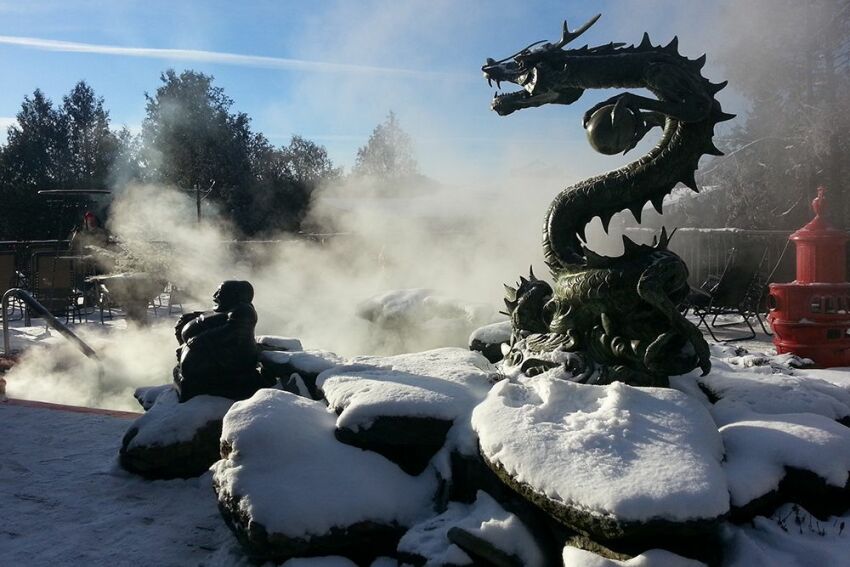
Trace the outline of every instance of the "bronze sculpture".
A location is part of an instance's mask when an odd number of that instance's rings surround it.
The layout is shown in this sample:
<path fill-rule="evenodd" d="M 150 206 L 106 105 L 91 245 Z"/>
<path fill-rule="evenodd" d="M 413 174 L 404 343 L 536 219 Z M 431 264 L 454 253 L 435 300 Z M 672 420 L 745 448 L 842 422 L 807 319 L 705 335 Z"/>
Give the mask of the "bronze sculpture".
<path fill-rule="evenodd" d="M 482 69 L 488 81 L 517 83 L 522 91 L 494 96 L 491 107 L 500 115 L 547 104 L 572 104 L 589 88 L 645 88 L 657 96 L 657 100 L 625 92 L 592 107 L 583 118 L 592 147 L 606 154 L 629 151 L 655 126 L 662 127 L 661 139 L 651 151 L 631 164 L 564 189 L 550 205 L 544 225 L 542 250 L 555 282 L 554 288 L 542 280 L 521 278 L 518 288 L 507 287 L 506 303 L 514 331 L 506 361 L 530 375 L 563 365 L 575 381 L 603 384 L 618 380 L 635 385 L 666 386 L 670 375 L 685 373 L 698 366 L 705 374 L 710 370 L 709 347 L 697 328 L 683 317 L 676 306 L 688 294 L 687 267 L 681 259 L 667 248 L 669 237 L 664 229 L 654 246 L 639 245 L 624 236 L 625 253 L 618 257 L 603 257 L 584 246 L 586 224 L 599 215 L 606 232 L 612 215 L 630 209 L 638 221 L 647 202 L 661 212 L 663 199 L 679 181 L 697 192 L 694 174 L 702 154 L 722 155 L 712 142 L 715 125 L 734 116 L 723 112 L 714 96 L 726 83 L 713 84 L 700 75 L 706 56 L 691 61 L 678 53 L 676 37 L 667 47 L 653 46 L 646 33 L 638 46 L 611 43 L 603 46 L 563 49 L 598 20 L 599 15 L 573 33 L 564 21 L 562 40 L 554 43 L 538 42 L 499 62 L 489 58 Z"/>
<path fill-rule="evenodd" d="M 272 385 L 265 382 L 257 371 L 258 353 L 254 332 L 257 321 L 257 315 L 252 304 L 254 292 L 250 283 L 246 281 L 229 280 L 221 283 L 213 297 L 214 307 L 213 311 L 185 313 L 175 326 L 176 337 L 180 346 L 177 350 L 178 364 L 174 370 L 174 381 L 181 403 L 199 394 L 215 395 L 235 399 L 246 399 L 260 388 Z"/>

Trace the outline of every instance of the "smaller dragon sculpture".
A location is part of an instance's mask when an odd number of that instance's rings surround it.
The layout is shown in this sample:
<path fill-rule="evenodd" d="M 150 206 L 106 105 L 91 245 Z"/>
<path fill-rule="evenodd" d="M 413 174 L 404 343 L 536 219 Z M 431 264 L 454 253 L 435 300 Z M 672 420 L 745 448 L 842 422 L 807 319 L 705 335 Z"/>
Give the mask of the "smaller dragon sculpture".
<path fill-rule="evenodd" d="M 723 112 L 714 95 L 726 85 L 711 83 L 700 75 L 706 56 L 691 60 L 679 54 L 676 37 L 665 47 L 652 45 L 647 33 L 637 47 L 618 43 L 575 49 L 564 49 L 598 20 L 599 14 L 575 32 L 564 22 L 562 39 L 554 43 L 539 41 L 500 61 L 488 59 L 482 69 L 489 84 L 514 83 L 522 90 L 493 96 L 492 109 L 502 116 L 524 109 L 550 104 L 572 104 L 589 88 L 645 88 L 657 99 L 626 92 L 591 107 L 582 120 L 592 147 L 607 155 L 631 150 L 654 127 L 662 128 L 661 140 L 646 155 L 620 169 L 580 182 L 559 192 L 548 209 L 543 230 L 543 252 L 554 281 L 553 286 L 531 274 L 515 287 L 506 286 L 506 303 L 513 331 L 506 363 L 530 376 L 560 366 L 572 380 L 598 385 L 618 381 L 644 386 L 667 386 L 669 376 L 686 373 L 698 366 L 705 375 L 710 369 L 709 348 L 700 331 L 682 315 L 676 306 L 689 294 L 687 266 L 668 246 L 669 236 L 664 228 L 653 245 L 639 245 L 624 236 L 624 253 L 618 257 L 601 256 L 585 246 L 585 226 L 598 215 L 606 231 L 613 214 L 629 209 L 640 223 L 642 209 L 649 203 L 661 213 L 663 199 L 680 182 L 698 192 L 694 174 L 702 154 L 723 155 L 712 143 L 715 124 L 734 117 Z"/>

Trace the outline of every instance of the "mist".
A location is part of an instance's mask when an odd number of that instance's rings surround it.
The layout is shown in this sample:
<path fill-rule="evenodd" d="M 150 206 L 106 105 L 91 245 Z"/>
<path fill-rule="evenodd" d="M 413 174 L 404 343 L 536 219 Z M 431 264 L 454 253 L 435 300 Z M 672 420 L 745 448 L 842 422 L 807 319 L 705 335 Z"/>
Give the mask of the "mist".
<path fill-rule="evenodd" d="M 394 80 L 306 75 L 292 99 L 304 107 L 277 105 L 268 110 L 271 117 L 303 112 L 324 114 L 325 123 L 366 109 L 378 119 L 393 108 L 421 151 L 425 149 L 423 172 L 438 181 L 425 193 L 400 186 L 395 197 L 375 196 L 350 179 L 318 190 L 306 225 L 332 230 L 318 238 L 281 233 L 256 246 L 240 245 L 222 212 L 209 205 L 198 224 L 193 196 L 169 186 L 121 183 L 115 187 L 108 228 L 124 246 L 120 268 L 154 272 L 182 290 L 184 310 L 209 309 L 215 287 L 225 279 L 246 279 L 254 285 L 258 333 L 300 338 L 307 349 L 329 350 L 341 355 L 386 354 L 445 346 L 465 347 L 470 330 L 501 319 L 503 283 L 513 283 L 532 266 L 536 275 L 548 279 L 540 244 L 542 222 L 549 203 L 560 190 L 581 179 L 615 168 L 643 154 L 658 138 L 644 140 L 628 157 L 601 158 L 586 145 L 576 116 L 609 94 L 589 93 L 570 109 L 572 123 L 562 119 L 563 108 L 537 109 L 503 119 L 488 111 L 491 92 L 483 81 L 457 80 L 426 98 L 416 94 L 422 84 L 404 84 Z M 175 360 L 172 321 L 164 318 L 147 327 L 133 327 L 107 334 L 82 330 L 81 334 L 105 360 L 101 369 L 67 345 L 52 347 L 49 356 L 34 348 L 7 377 L 10 396 L 92 406 L 137 409 L 130 395 L 135 387 L 168 383 Z M 394 45 L 402 23 L 409 26 L 415 10 L 400 7 L 364 18 L 360 30 L 339 40 L 352 58 L 377 53 Z M 409 305 L 410 319 L 401 338 L 398 328 L 366 321 L 362 316 L 364 302 L 396 290 L 433 290 L 407 297 L 435 297 L 428 305 Z M 668 38 L 652 35 L 657 44 L 680 32 L 684 53 L 693 58 L 708 50 L 707 75 L 717 82 L 725 78 L 710 50 L 721 40 L 708 34 L 704 17 L 697 31 L 685 8 L 677 8 Z M 639 41 L 644 25 L 661 18 L 660 2 L 653 2 L 637 24 L 619 12 L 611 15 L 588 33 L 590 42 Z M 613 255 L 622 251 L 618 231 L 632 216 L 621 212 L 605 235 L 597 219 L 588 227 L 589 246 L 598 253 Z M 457 113 L 443 113 L 461 90 L 461 105 L 475 92 L 484 134 L 452 126 Z M 561 22 L 553 19 L 550 36 L 557 34 Z M 529 29 L 528 41 L 538 39 L 539 29 Z M 318 39 L 301 45 L 307 50 L 320 43 Z M 503 45 L 507 54 L 523 45 Z M 711 29 L 721 29 L 719 13 Z M 286 131 L 287 118 L 275 125 Z"/>

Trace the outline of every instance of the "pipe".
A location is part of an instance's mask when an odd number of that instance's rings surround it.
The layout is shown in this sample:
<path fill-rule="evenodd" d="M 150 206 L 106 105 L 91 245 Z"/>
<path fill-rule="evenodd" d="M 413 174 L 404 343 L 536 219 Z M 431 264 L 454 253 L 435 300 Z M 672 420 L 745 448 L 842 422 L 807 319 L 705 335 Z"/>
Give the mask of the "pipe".
<path fill-rule="evenodd" d="M 2 304 L 4 347 L 4 354 L 9 355 L 11 351 L 8 318 L 6 315 L 8 310 L 9 301 L 13 296 L 24 302 L 30 310 L 36 313 L 44 319 L 46 324 L 56 330 L 70 341 L 88 357 L 99 362 L 99 358 L 94 350 L 69 329 L 66 325 L 57 319 L 40 303 L 28 292 L 19 288 L 13 288 L 6 291 L 2 298 Z"/>

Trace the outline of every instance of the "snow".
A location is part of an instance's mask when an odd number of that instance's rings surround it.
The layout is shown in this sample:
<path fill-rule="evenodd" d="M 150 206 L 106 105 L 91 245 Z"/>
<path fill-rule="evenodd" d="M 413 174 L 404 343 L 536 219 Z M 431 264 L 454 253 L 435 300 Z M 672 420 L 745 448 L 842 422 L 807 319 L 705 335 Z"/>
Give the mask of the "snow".
<path fill-rule="evenodd" d="M 850 535 L 845 527 L 850 521 L 850 514 L 831 518 L 824 522 L 820 522 L 798 506 L 787 504 L 777 510 L 771 518 L 756 517 L 751 524 L 739 527 L 727 525 L 724 545 L 726 556 L 724 567 L 780 566 L 785 567 L 840 566 L 847 565 L 850 554 Z"/>
<path fill-rule="evenodd" d="M 129 443 L 127 449 L 148 446 L 164 446 L 191 441 L 198 430 L 210 422 L 221 420 L 233 404 L 233 400 L 221 397 L 204 395 L 197 396 L 183 403 L 179 403 L 176 390 L 169 388 L 161 392 L 151 408 L 133 423 L 139 432 Z"/>
<path fill-rule="evenodd" d="M 482 450 L 489 460 L 501 464 L 514 479 L 529 485 L 549 498 L 596 514 L 615 515 L 620 521 L 645 521 L 650 519 L 687 520 L 718 517 L 729 510 L 729 495 L 721 463 L 723 447 L 716 425 L 701 403 L 676 390 L 659 388 L 637 388 L 618 383 L 605 386 L 584 385 L 540 375 L 520 383 L 504 381 L 494 387 L 484 402 L 476 407 L 472 415 L 472 424 L 479 437 Z"/>
<path fill-rule="evenodd" d="M 269 362 L 275 364 L 289 364 L 298 372 L 310 374 L 318 374 L 326 370 L 344 362 L 344 359 L 331 352 L 314 350 L 296 351 L 291 352 L 275 351 L 260 351 L 259 358 L 259 362 Z"/>
<path fill-rule="evenodd" d="M 469 341 L 470 345 L 474 339 L 486 344 L 495 344 L 509 341 L 512 333 L 512 322 L 509 320 L 499 322 L 486 325 L 477 329 L 470 335 Z"/>
<path fill-rule="evenodd" d="M 450 421 L 469 414 L 473 406 L 484 398 L 497 371 L 481 354 L 458 348 L 444 348 L 430 351 L 386 357 L 355 357 L 346 365 L 337 366 L 318 375 L 317 385 L 324 393 L 330 408 L 338 413 L 337 426 L 356 430 L 369 427 L 377 417 L 388 416 L 428 417 Z"/>
<path fill-rule="evenodd" d="M 4 424 L 0 442 L 0 517 L 0 563 L 10 566 L 51 567 L 58 565 L 154 565 L 163 566 L 208 565 L 249 565 L 235 539 L 220 517 L 208 474 L 197 479 L 160 481 L 146 481 L 119 468 L 117 458 L 122 437 L 131 422 L 125 418 L 62 411 L 0 403 L 0 423 Z"/>
<path fill-rule="evenodd" d="M 266 347 L 271 349 L 285 351 L 302 351 L 303 347 L 301 341 L 296 338 L 285 337 L 266 335 L 261 335 L 256 338 L 256 342 L 262 347 Z"/>
<path fill-rule="evenodd" d="M 335 418 L 322 403 L 277 390 L 260 390 L 251 399 L 235 403 L 224 419 L 222 440 L 233 448 L 228 457 L 213 465 L 214 480 L 226 493 L 243 498 L 239 505 L 271 533 L 283 534 L 289 537 L 307 537 L 313 534 L 323 534 L 335 526 L 343 528 L 362 521 L 408 525 L 430 514 L 431 501 L 437 487 L 435 474 L 427 470 L 418 477 L 411 477 L 382 456 L 340 443 L 334 438 Z"/>
<path fill-rule="evenodd" d="M 449 541 L 447 534 L 451 528 L 458 527 L 488 542 L 501 551 L 519 558 L 525 567 L 536 567 L 544 565 L 544 558 L 533 536 L 514 514 L 507 512 L 489 495 L 482 491 L 478 491 L 475 502 L 470 505 L 454 502 L 450 503 L 446 511 L 411 528 L 402 538 L 398 546 L 398 551 L 417 555 L 427 558 L 426 567 L 446 565 L 472 565 L 472 559 L 457 546 Z"/>
<path fill-rule="evenodd" d="M 720 399 L 713 407 L 712 413 L 720 425 L 736 420 L 739 414 L 749 411 L 766 414 L 813 413 L 832 419 L 839 419 L 850 415 L 850 389 L 817 378 L 813 371 L 794 371 L 796 375 L 783 374 L 779 371 L 790 371 L 777 367 L 775 362 L 750 367 L 744 363 L 739 366 L 734 366 L 724 361 L 714 360 L 711 373 L 698 381 Z"/>
<path fill-rule="evenodd" d="M 726 425 L 720 429 L 726 451 L 725 467 L 733 504 L 740 507 L 777 488 L 785 473 L 785 466 L 811 471 L 833 486 L 844 487 L 847 482 L 850 469 L 850 429 L 828 418 L 813 414 L 784 414 L 764 415 L 752 414 L 749 418 Z"/>
<path fill-rule="evenodd" d="M 665 550 L 657 549 L 649 550 L 626 561 L 621 561 L 604 558 L 591 552 L 568 546 L 563 549 L 563 567 L 705 567 L 704 563 L 679 556 Z M 767 564 L 753 563 L 752 566 Z"/>
<path fill-rule="evenodd" d="M 367 320 L 379 323 L 386 323 L 416 321 L 426 321 L 432 319 L 455 319 L 473 323 L 484 323 L 487 318 L 491 320 L 496 316 L 490 304 L 465 302 L 448 297 L 435 290 L 417 288 L 388 291 L 372 297 L 362 302 L 357 308 L 358 315 Z"/>

